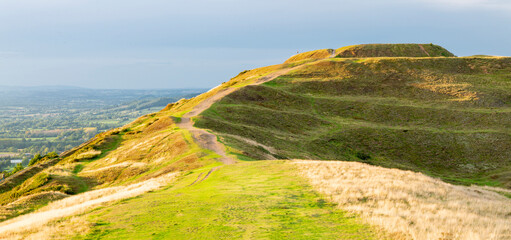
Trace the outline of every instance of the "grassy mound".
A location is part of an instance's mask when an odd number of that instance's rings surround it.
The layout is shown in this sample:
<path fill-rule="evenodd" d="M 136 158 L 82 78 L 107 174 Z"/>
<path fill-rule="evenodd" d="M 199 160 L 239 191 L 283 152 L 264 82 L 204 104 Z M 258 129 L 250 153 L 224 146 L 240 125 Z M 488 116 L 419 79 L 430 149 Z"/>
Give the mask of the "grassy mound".
<path fill-rule="evenodd" d="M 343 47 L 336 50 L 336 57 L 343 58 L 357 58 L 380 57 L 454 57 L 454 55 L 447 50 L 440 46 L 431 44 L 364 44 L 362 45 L 356 45 Z"/>
<path fill-rule="evenodd" d="M 511 81 L 511 58 L 371 58 L 367 59 L 332 59 L 319 61 L 262 85 L 245 87 L 227 96 L 202 114 L 196 121 L 196 126 L 211 129 L 219 134 L 225 143 L 234 148 L 234 152 L 251 159 L 267 159 L 268 153 L 278 158 L 325 159 L 359 161 L 377 165 L 419 171 L 442 178 L 447 181 L 464 184 L 479 184 L 511 186 L 511 165 L 508 160 L 511 156 Z M 255 141 L 261 145 L 252 144 L 232 135 Z M 273 147 L 274 151 L 270 151 L 260 145 Z"/>

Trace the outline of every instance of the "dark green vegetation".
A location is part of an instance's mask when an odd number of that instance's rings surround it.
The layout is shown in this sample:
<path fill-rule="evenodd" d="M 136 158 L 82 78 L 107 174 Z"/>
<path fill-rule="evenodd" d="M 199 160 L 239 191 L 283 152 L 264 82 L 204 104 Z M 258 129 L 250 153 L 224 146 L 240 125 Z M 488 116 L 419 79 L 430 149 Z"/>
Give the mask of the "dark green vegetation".
<path fill-rule="evenodd" d="M 511 85 L 511 58 L 388 58 L 328 59 L 310 63 L 305 67 L 258 86 L 248 86 L 227 96 L 207 110 L 196 120 L 196 126 L 213 130 L 222 137 L 224 142 L 252 159 L 266 159 L 270 153 L 275 158 L 289 158 L 360 161 L 376 165 L 419 171 L 459 184 L 484 184 L 511 187 Z M 247 138 L 269 147 L 257 146 L 235 136 Z"/>
<path fill-rule="evenodd" d="M 125 125 L 139 116 L 160 110 L 168 104 L 185 97 L 192 97 L 202 92 L 204 89 L 150 90 L 97 90 L 76 88 L 54 87 L 26 88 L 16 87 L 0 87 L 0 171 L 13 168 L 15 164 L 10 164 L 9 159 L 26 159 L 24 166 L 31 156 L 22 153 L 34 154 L 39 153 L 44 154 L 54 151 L 59 153 L 70 149 L 93 137 L 100 132 Z"/>
<path fill-rule="evenodd" d="M 379 237 L 373 228 L 361 223 L 357 217 L 336 209 L 334 205 L 328 203 L 315 193 L 301 178 L 292 175 L 293 166 L 283 161 L 246 163 L 220 167 L 210 175 L 208 179 L 190 186 L 197 178 L 200 173 L 206 173 L 210 168 L 199 169 L 192 172 L 167 189 L 151 193 L 135 198 L 122 201 L 114 205 L 92 211 L 87 216 L 93 224 L 91 234 L 81 238 L 92 239 L 291 239 L 373 239 Z M 130 210 L 127 215 L 126 209 Z"/>
<path fill-rule="evenodd" d="M 336 57 L 343 58 L 351 58 L 355 57 L 359 58 L 376 57 L 454 57 L 454 55 L 447 50 L 440 46 L 432 44 L 364 44 L 362 45 L 356 45 L 343 47 L 336 50 Z"/>

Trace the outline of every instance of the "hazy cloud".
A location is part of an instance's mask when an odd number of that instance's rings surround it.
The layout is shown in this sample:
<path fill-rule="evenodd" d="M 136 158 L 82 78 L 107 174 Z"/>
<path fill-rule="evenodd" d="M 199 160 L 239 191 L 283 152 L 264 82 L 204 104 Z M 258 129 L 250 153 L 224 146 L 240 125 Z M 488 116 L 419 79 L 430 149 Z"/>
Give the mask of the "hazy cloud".
<path fill-rule="evenodd" d="M 483 10 L 488 10 L 507 11 L 511 10 L 511 2 L 508 0 L 419 0 L 426 4 L 432 4 L 436 6 L 436 7 L 445 8 L 452 10 L 465 10 L 469 9 L 474 10 L 474 9 Z"/>

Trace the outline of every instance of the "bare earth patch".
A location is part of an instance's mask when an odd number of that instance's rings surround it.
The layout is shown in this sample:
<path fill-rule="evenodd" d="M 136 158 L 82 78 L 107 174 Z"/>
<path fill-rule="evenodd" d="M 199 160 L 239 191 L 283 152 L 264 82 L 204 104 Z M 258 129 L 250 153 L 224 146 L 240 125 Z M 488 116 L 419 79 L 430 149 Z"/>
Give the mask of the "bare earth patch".
<path fill-rule="evenodd" d="M 419 173 L 394 169 L 388 169 L 355 162 L 325 161 L 309 161 L 301 160 L 294 162 L 302 175 L 309 179 L 311 183 L 316 189 L 342 208 L 365 216 L 369 223 L 380 226 L 392 233 L 398 232 L 411 239 L 468 239 L 472 240 L 483 239 L 511 239 L 511 200 L 493 191 L 500 189 L 490 189 L 474 186 L 468 187 L 452 185 Z"/>

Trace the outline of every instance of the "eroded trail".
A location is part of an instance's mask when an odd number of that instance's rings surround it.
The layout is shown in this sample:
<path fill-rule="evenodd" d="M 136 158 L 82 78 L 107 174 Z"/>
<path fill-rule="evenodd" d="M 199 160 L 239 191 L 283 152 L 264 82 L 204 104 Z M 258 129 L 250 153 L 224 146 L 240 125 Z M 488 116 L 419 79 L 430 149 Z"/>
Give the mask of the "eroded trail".
<path fill-rule="evenodd" d="M 190 118 L 197 116 L 204 111 L 209 108 L 213 104 L 221 99 L 227 95 L 237 90 L 239 88 L 227 88 L 220 91 L 216 94 L 208 98 L 201 102 L 197 105 L 189 112 L 183 115 L 181 122 L 176 125 L 179 127 L 188 130 L 192 135 L 194 139 L 199 145 L 200 147 L 208 149 L 213 151 L 221 156 L 218 160 L 226 164 L 232 164 L 236 162 L 232 157 L 227 156 L 225 150 L 225 146 L 217 141 L 217 136 L 203 129 L 197 128 L 193 126 L 193 122 Z M 260 78 L 250 85 L 258 85 L 272 80 L 291 71 L 299 68 L 304 65 L 301 65 L 296 67 L 285 69 L 280 70 L 269 74 Z"/>

